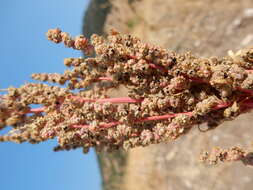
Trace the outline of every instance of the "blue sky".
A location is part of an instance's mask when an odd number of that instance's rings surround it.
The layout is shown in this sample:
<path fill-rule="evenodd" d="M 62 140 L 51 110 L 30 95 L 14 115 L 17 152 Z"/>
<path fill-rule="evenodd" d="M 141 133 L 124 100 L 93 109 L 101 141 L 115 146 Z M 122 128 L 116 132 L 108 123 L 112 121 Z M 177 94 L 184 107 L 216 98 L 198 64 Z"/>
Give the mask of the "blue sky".
<path fill-rule="evenodd" d="M 72 35 L 77 35 L 81 33 L 82 21 L 83 15 L 89 0 L 44 0 L 40 1 L 30 0 L 0 0 L 0 21 L 1 25 L 0 36 L 0 66 L 0 88 L 6 88 L 10 86 L 18 87 L 26 82 L 32 82 L 29 76 L 33 73 L 44 72 L 62 72 L 66 69 L 62 62 L 65 57 L 77 57 L 81 56 L 80 52 L 65 48 L 62 44 L 58 45 L 52 43 L 46 40 L 45 34 L 48 29 L 58 27 Z M 0 177 L 1 181 L 0 190 L 74 190 L 82 190 L 86 189 L 97 190 L 101 188 L 101 181 L 95 153 L 92 150 L 89 154 L 85 155 L 79 150 L 60 152 L 55 153 L 51 150 L 56 144 L 55 140 L 36 145 L 32 145 L 25 143 L 20 145 L 12 143 L 0 143 Z"/>

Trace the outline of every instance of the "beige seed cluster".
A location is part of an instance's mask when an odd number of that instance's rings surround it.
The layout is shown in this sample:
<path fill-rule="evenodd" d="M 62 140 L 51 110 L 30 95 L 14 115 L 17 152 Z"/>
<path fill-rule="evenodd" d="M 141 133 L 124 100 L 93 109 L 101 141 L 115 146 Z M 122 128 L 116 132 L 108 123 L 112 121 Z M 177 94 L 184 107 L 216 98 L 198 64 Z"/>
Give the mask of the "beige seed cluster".
<path fill-rule="evenodd" d="M 245 165 L 253 165 L 253 160 L 252 153 L 250 153 L 246 152 L 243 148 L 235 146 L 227 149 L 222 149 L 218 147 L 213 148 L 211 152 L 210 153 L 205 151 L 200 155 L 200 161 L 209 163 L 210 164 L 216 164 L 219 162 L 229 162 L 242 160 Z"/>
<path fill-rule="evenodd" d="M 82 147 L 86 153 L 90 147 L 95 147 L 99 150 L 104 149 L 117 149 L 122 147 L 126 149 L 138 146 L 143 146 L 164 141 L 174 140 L 190 131 L 192 127 L 202 123 L 207 123 L 208 130 L 213 129 L 226 120 L 231 120 L 243 113 L 250 111 L 253 107 L 253 49 L 240 50 L 236 53 L 230 51 L 228 56 L 223 58 L 212 57 L 208 58 L 199 58 L 190 53 L 180 54 L 149 44 L 141 42 L 138 38 L 112 31 L 107 38 L 101 36 L 93 35 L 90 41 L 82 36 L 74 38 L 59 29 L 52 29 L 47 32 L 48 39 L 56 43 L 62 42 L 68 47 L 82 51 L 89 55 L 95 54 L 95 57 L 83 58 L 66 58 L 63 63 L 70 68 L 62 74 L 55 73 L 49 74 L 45 73 L 33 74 L 32 79 L 65 85 L 62 87 L 51 86 L 44 84 L 27 84 L 18 88 L 9 88 L 8 93 L 0 97 L 0 125 L 1 129 L 10 125 L 14 128 L 4 136 L 0 137 L 0 141 L 12 141 L 20 143 L 26 141 L 36 143 L 57 137 L 59 145 L 54 150 L 67 150 Z M 115 89 L 123 85 L 128 89 L 127 97 L 112 98 L 108 97 L 108 90 Z M 30 104 L 39 104 L 40 108 L 32 108 Z"/>

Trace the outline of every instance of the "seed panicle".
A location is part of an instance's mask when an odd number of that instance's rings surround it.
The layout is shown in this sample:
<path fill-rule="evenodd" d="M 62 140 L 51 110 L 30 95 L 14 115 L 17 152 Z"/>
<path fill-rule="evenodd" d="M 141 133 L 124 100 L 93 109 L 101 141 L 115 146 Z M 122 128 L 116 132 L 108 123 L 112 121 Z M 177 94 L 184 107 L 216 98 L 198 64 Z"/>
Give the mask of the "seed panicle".
<path fill-rule="evenodd" d="M 37 143 L 54 138 L 58 139 L 58 145 L 55 150 L 67 150 L 82 147 L 85 153 L 91 147 L 95 147 L 99 150 L 103 149 L 110 150 L 122 148 L 126 149 L 138 146 L 146 146 L 150 144 L 176 139 L 188 133 L 193 127 L 206 122 L 209 130 L 214 129 L 227 120 L 231 120 L 253 108 L 253 48 L 241 50 L 236 53 L 229 51 L 228 56 L 221 58 L 212 57 L 208 58 L 199 58 L 190 53 L 180 54 L 149 44 L 141 42 L 138 38 L 112 31 L 108 37 L 93 35 L 90 41 L 83 36 L 73 37 L 59 29 L 52 29 L 47 32 L 48 39 L 56 43 L 63 42 L 67 47 L 82 51 L 87 55 L 95 55 L 95 57 L 81 58 L 65 58 L 64 63 L 69 69 L 62 74 L 54 73 L 37 73 L 32 75 L 33 79 L 45 82 L 57 83 L 61 85 L 66 85 L 67 88 L 37 83 L 29 83 L 17 88 L 9 87 L 7 93 L 0 97 L 0 129 L 10 125 L 14 128 L 7 134 L 0 137 L 0 141 L 11 141 L 19 143 L 27 141 L 31 143 Z M 237 147 L 224 151 L 216 148 L 214 156 L 206 152 L 201 160 L 217 164 L 217 160 L 227 161 L 240 160 L 246 157 L 246 152 Z M 128 90 L 127 97 L 109 98 L 108 92 L 121 86 L 125 86 Z M 31 104 L 39 104 L 40 108 L 32 108 Z"/>

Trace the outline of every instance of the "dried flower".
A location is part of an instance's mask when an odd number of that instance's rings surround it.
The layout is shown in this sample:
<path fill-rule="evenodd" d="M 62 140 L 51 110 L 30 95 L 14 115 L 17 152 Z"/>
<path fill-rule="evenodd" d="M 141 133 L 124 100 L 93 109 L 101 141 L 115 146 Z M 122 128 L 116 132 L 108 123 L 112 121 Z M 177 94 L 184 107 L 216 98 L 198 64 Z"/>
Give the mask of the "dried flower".
<path fill-rule="evenodd" d="M 213 148 L 211 152 L 210 153 L 205 151 L 204 150 L 200 156 L 200 161 L 205 162 L 206 162 L 213 165 L 218 163 L 219 161 L 223 162 L 240 161 L 238 160 L 242 161 L 246 164 L 252 164 L 253 159 L 249 157 L 249 153 L 248 153 L 240 147 L 235 147 L 237 146 L 226 149 L 222 149 L 218 147 Z"/>
<path fill-rule="evenodd" d="M 95 147 L 99 150 L 105 148 L 109 150 L 117 149 L 122 147 L 126 149 L 137 146 L 146 146 L 150 144 L 170 140 L 174 140 L 189 132 L 191 128 L 199 124 L 207 122 L 210 130 L 226 120 L 231 120 L 243 113 L 250 111 L 253 107 L 252 71 L 253 67 L 253 49 L 242 50 L 221 59 L 213 57 L 209 58 L 198 58 L 190 53 L 180 54 L 151 45 L 143 43 L 137 38 L 114 31 L 106 38 L 94 34 L 90 41 L 83 36 L 74 38 L 59 29 L 52 29 L 47 32 L 48 39 L 56 43 L 62 42 L 68 47 L 82 51 L 89 55 L 96 53 L 94 58 L 68 58 L 64 60 L 64 64 L 71 69 L 61 74 L 55 73 L 51 74 L 43 73 L 31 75 L 33 79 L 55 83 L 62 85 L 68 84 L 66 88 L 32 83 L 16 88 L 10 87 L 7 94 L 0 97 L 0 127 L 3 128 L 10 124 L 14 128 L 5 136 L 0 137 L 0 141 L 28 142 L 36 143 L 57 137 L 59 145 L 54 150 L 67 150 L 82 147 L 86 153 L 90 147 Z M 227 160 L 238 160 L 244 156 L 244 152 L 239 149 L 235 148 L 225 153 L 218 149 L 212 159 L 207 152 L 203 158 L 215 163 L 218 159 Z M 107 92 L 111 89 L 115 89 L 123 85 L 128 89 L 128 97 L 110 98 Z M 30 107 L 31 104 L 38 104 L 42 106 L 35 109 Z"/>

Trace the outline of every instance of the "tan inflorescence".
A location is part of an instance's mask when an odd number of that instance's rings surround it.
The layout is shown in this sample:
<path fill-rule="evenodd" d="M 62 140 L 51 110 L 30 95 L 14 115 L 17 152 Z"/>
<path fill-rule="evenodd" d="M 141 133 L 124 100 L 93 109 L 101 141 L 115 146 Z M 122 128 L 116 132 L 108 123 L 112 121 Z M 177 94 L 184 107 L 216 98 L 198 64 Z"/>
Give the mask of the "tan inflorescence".
<path fill-rule="evenodd" d="M 210 163 L 208 164 L 214 165 L 218 163 L 219 162 L 224 162 L 241 161 L 246 165 L 253 165 L 253 154 L 248 152 L 242 148 L 240 147 L 235 146 L 230 148 L 224 149 L 218 147 L 214 147 L 211 152 L 209 152 L 203 151 L 200 156 L 200 161 Z"/>
<path fill-rule="evenodd" d="M 74 38 L 59 29 L 52 29 L 47 32 L 48 39 L 56 43 L 62 42 L 68 47 L 82 51 L 88 55 L 94 54 L 96 57 L 80 58 L 66 58 L 63 63 L 70 69 L 61 74 L 55 73 L 51 74 L 43 73 L 32 75 L 32 79 L 60 84 L 65 87 L 59 87 L 42 84 L 29 83 L 17 88 L 10 87 L 7 94 L 0 96 L 0 127 L 13 126 L 12 130 L 4 136 L 0 137 L 1 141 L 25 142 L 36 143 L 57 137 L 59 145 L 54 150 L 67 150 L 82 147 L 85 153 L 91 147 L 98 149 L 114 150 L 122 147 L 126 149 L 138 146 L 143 146 L 164 141 L 174 140 L 190 131 L 192 127 L 202 123 L 207 123 L 208 130 L 213 129 L 226 120 L 231 120 L 243 113 L 250 111 L 253 107 L 253 49 L 240 50 L 236 53 L 230 51 L 227 57 L 221 58 L 214 57 L 206 58 L 199 58 L 188 52 L 184 54 L 179 54 L 156 46 L 141 42 L 138 38 L 112 31 L 107 38 L 95 35 L 89 40 L 82 36 Z M 123 85 L 128 89 L 127 97 L 112 98 L 108 97 L 108 90 L 115 89 Z M 38 104 L 39 108 L 32 108 L 31 104 Z"/>

